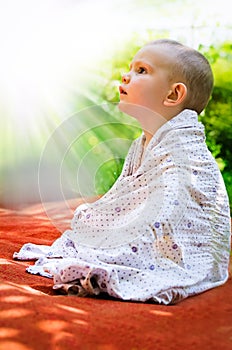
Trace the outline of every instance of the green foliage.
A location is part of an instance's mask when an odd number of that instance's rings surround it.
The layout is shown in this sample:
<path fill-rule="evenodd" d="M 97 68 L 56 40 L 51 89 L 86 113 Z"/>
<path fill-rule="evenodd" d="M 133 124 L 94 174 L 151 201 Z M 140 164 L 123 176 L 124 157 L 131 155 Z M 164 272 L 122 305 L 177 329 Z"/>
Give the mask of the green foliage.
<path fill-rule="evenodd" d="M 106 193 L 111 187 L 117 179 L 122 170 L 123 165 L 124 163 L 124 159 L 122 158 L 117 159 L 113 158 L 114 159 L 109 160 L 101 165 L 97 171 L 95 179 L 96 193 L 101 194 Z"/>
<path fill-rule="evenodd" d="M 209 60 L 213 70 L 215 82 L 211 100 L 203 113 L 200 117 L 200 120 L 204 123 L 205 127 L 207 144 L 210 150 L 217 161 L 220 169 L 222 173 L 229 196 L 232 213 L 232 151 L 231 147 L 232 143 L 232 69 L 232 43 L 226 42 L 219 46 L 211 46 L 207 48 L 200 46 L 200 50 Z"/>

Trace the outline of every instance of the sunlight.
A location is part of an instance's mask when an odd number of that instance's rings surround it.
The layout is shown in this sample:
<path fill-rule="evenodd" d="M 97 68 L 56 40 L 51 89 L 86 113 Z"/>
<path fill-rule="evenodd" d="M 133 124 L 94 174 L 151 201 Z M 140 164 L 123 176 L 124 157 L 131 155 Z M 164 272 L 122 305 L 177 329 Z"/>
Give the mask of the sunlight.
<path fill-rule="evenodd" d="M 50 319 L 51 320 L 45 320 L 37 322 L 37 327 L 42 331 L 47 333 L 51 335 L 51 340 L 52 348 L 56 349 L 57 348 L 62 348 L 63 343 L 65 347 L 66 348 L 70 348 L 74 346 L 78 344 L 79 346 L 78 335 L 78 334 L 75 335 L 68 331 L 66 331 L 70 329 L 70 322 Z"/>
<path fill-rule="evenodd" d="M 65 346 L 65 347 L 70 349 L 73 345 L 74 341 L 75 343 L 77 342 L 76 335 L 74 335 L 71 333 L 67 331 L 61 331 L 61 332 L 54 334 L 53 333 L 52 339 L 53 337 L 52 342 L 54 349 L 57 349 L 58 345 L 60 348 L 62 345 L 61 346 L 62 342 Z M 75 346 L 74 344 L 74 348 L 75 350 Z"/>
<path fill-rule="evenodd" d="M 72 323 L 84 326 L 88 326 L 88 322 L 81 320 L 77 319 L 73 319 L 75 320 L 72 320 Z"/>
<path fill-rule="evenodd" d="M 17 336 L 20 332 L 21 331 L 12 328 L 2 327 L 0 329 L 0 338 L 8 338 Z"/>
<path fill-rule="evenodd" d="M 6 282 L 8 283 L 0 284 L 0 290 L 4 291 L 7 290 L 18 290 L 31 294 L 37 295 L 39 296 L 44 295 L 44 293 L 34 289 L 27 285 L 22 285 L 10 282 Z"/>
<path fill-rule="evenodd" d="M 28 316 L 28 315 L 33 313 L 31 312 L 33 311 L 27 310 L 24 308 L 15 308 L 11 309 L 5 310 L 0 311 L 0 318 L 16 318 Z"/>
<path fill-rule="evenodd" d="M 151 310 L 150 313 L 158 316 L 165 316 L 169 317 L 174 315 L 173 314 L 172 312 L 157 310 Z"/>
<path fill-rule="evenodd" d="M 15 349 L 20 350 L 33 350 L 32 348 L 21 343 L 16 341 L 6 340 L 5 341 L 1 341 L 0 344 L 0 350 L 17 350 Z"/>
<path fill-rule="evenodd" d="M 86 311 L 72 307 L 60 304 L 57 304 L 57 308 L 58 307 L 67 311 L 71 311 L 70 312 L 84 315 L 89 314 Z"/>
<path fill-rule="evenodd" d="M 0 71 L 1 81 L 0 85 L 1 103 L 8 114 L 14 119 L 15 125 L 19 132 L 27 133 L 28 129 L 34 129 L 34 121 L 41 116 L 46 105 L 57 110 L 66 108 L 61 104 L 67 97 L 71 86 L 77 85 L 75 89 L 82 86 L 87 75 L 85 71 L 92 65 L 99 66 L 99 61 L 107 55 L 114 46 L 114 39 L 121 36 L 123 30 L 117 27 L 117 20 L 112 10 L 105 15 L 99 9 L 97 4 L 81 1 L 71 5 L 55 1 L 36 2 L 36 6 L 29 0 L 6 2 L 3 8 L 1 8 L 0 23 L 2 48 Z M 100 4 L 109 8 L 106 1 Z"/>
<path fill-rule="evenodd" d="M 14 289 L 14 287 L 10 285 L 5 283 L 6 284 L 1 283 L 0 286 L 0 291 L 3 291 L 10 290 Z"/>
<path fill-rule="evenodd" d="M 6 259 L 2 258 L 0 258 L 0 265 L 9 265 L 14 263 Z"/>
<path fill-rule="evenodd" d="M 0 87 L 4 107 L 10 117 L 14 119 L 15 125 L 19 132 L 27 133 L 33 126 L 35 119 L 39 118 L 44 111 L 44 107 L 48 105 L 52 107 L 61 108 L 60 100 L 64 99 L 66 85 L 72 77 L 74 65 L 78 66 L 84 58 L 80 53 L 84 51 L 79 50 L 79 38 L 75 36 L 76 31 L 73 27 L 74 23 L 70 19 L 69 14 L 65 6 L 55 6 L 54 1 L 42 2 L 37 2 L 34 10 L 34 5 L 29 1 L 24 1 L 20 2 L 13 2 L 14 7 L 12 9 L 12 2 L 6 3 L 1 18 L 1 28 L 7 30 L 7 37 L 3 37 L 3 52 L 0 69 L 1 81 Z M 11 21 L 9 26 L 8 22 L 10 17 Z M 85 59 L 89 56 L 86 52 Z M 69 33 L 73 33 L 71 37 Z"/>
<path fill-rule="evenodd" d="M 43 320 L 45 321 L 40 321 L 37 323 L 38 327 L 39 328 L 43 331 L 49 333 L 54 334 L 57 332 L 61 332 L 64 328 L 68 328 L 69 327 L 69 323 L 64 321 L 58 320 Z"/>
<path fill-rule="evenodd" d="M 22 296 L 17 296 L 13 295 L 15 296 L 6 296 L 1 298 L 2 301 L 8 303 L 25 303 L 30 301 L 31 299 L 30 297 Z"/>
<path fill-rule="evenodd" d="M 80 1 L 70 4 L 53 0 L 32 2 L 28 0 L 17 1 L 10 0 L 0 7 L 0 39 L 1 43 L 0 80 L 0 111 L 1 115 L 0 124 L 0 166 L 6 167 L 7 171 L 11 171 L 11 167 L 21 163 L 26 157 L 30 159 L 30 165 L 20 170 L 24 173 L 30 172 L 34 158 L 38 159 L 45 142 L 57 125 L 65 119 L 76 109 L 73 105 L 81 103 L 79 96 L 89 96 L 87 87 L 90 77 L 91 67 L 100 67 L 100 61 L 108 56 L 115 47 L 115 42 L 118 38 L 122 39 L 123 28 L 117 25 L 118 20 L 108 1 L 102 1 L 100 8 L 98 2 Z M 107 9 L 107 16 L 103 13 L 102 8 Z M 15 148 L 16 144 L 21 146 Z"/>

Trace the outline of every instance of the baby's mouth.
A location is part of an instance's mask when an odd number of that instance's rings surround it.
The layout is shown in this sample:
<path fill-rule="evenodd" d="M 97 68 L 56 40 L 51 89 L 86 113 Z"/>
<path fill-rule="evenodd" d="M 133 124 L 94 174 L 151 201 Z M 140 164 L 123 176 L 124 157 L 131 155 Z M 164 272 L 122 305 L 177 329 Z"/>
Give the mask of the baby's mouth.
<path fill-rule="evenodd" d="M 128 95 L 127 94 L 127 92 L 121 87 L 123 86 L 119 86 L 119 90 L 120 94 Z"/>

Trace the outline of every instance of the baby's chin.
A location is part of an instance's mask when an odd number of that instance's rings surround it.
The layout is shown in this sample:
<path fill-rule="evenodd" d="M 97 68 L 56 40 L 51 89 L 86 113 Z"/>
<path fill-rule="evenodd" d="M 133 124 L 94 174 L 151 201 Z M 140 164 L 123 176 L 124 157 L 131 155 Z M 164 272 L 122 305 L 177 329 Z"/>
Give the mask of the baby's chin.
<path fill-rule="evenodd" d="M 138 121 L 143 130 L 153 135 L 161 126 L 167 122 L 167 119 L 159 113 L 152 110 L 144 106 L 130 103 L 122 101 L 118 102 L 118 107 L 120 111 L 132 117 Z"/>
<path fill-rule="evenodd" d="M 152 115 L 153 117 L 157 115 L 158 114 L 145 106 L 137 104 L 126 102 L 122 100 L 120 100 L 119 104 L 118 102 L 118 107 L 120 111 L 129 115 L 139 120 L 144 117 L 150 116 Z"/>
<path fill-rule="evenodd" d="M 122 112 L 127 114 L 137 119 L 139 116 L 141 117 L 142 112 L 144 108 L 143 106 L 138 105 L 130 103 L 120 100 L 118 104 L 118 109 Z"/>
<path fill-rule="evenodd" d="M 127 113 L 125 111 L 127 107 L 127 103 L 121 100 L 120 100 L 117 106 L 118 106 L 118 109 L 122 112 Z"/>

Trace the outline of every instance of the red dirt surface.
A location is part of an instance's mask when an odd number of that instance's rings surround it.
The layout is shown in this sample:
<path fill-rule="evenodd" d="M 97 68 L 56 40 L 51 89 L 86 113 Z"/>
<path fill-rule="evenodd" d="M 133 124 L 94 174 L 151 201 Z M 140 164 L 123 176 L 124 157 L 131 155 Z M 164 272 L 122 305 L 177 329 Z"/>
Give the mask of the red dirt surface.
<path fill-rule="evenodd" d="M 60 217 L 56 228 L 49 219 L 37 206 L 22 211 L 0 210 L 0 350 L 67 350 L 72 349 L 79 350 L 175 350 L 179 349 L 192 350 L 232 350 L 232 282 L 231 277 L 225 285 L 211 290 L 195 297 L 189 298 L 174 306 L 165 306 L 148 303 L 140 303 L 119 301 L 108 298 L 80 298 L 73 296 L 60 296 L 55 294 L 52 289 L 52 280 L 28 274 L 24 271 L 29 262 L 14 261 L 11 256 L 25 243 L 30 242 L 38 244 L 50 244 L 61 234 L 57 228 L 68 226 L 67 222 L 64 217 Z"/>

